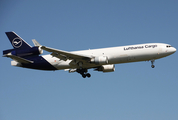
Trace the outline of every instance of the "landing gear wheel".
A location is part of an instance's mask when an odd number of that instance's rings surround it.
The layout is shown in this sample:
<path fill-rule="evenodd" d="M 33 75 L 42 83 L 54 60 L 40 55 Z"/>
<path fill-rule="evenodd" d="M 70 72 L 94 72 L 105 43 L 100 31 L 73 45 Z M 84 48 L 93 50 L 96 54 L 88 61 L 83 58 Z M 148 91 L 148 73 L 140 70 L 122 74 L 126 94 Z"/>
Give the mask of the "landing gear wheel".
<path fill-rule="evenodd" d="M 82 75 L 83 78 L 87 78 L 86 77 L 90 78 L 92 76 L 88 73 L 86 72 L 88 72 L 87 69 L 78 69 L 75 71 Z"/>
<path fill-rule="evenodd" d="M 152 65 L 150 66 L 153 68 L 156 66 Z"/>
<path fill-rule="evenodd" d="M 86 75 L 84 74 L 81 75 L 83 76 L 81 77 L 86 78 Z"/>
<path fill-rule="evenodd" d="M 86 75 L 89 79 L 91 76 L 91 74 L 87 73 Z"/>

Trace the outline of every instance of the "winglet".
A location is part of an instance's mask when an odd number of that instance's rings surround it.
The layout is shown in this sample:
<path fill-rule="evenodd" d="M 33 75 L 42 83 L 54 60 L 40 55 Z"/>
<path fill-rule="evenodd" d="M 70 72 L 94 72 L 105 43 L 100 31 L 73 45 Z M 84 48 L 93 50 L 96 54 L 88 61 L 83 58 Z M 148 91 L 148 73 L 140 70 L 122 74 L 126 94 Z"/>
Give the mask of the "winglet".
<path fill-rule="evenodd" d="M 40 44 L 34 39 L 32 39 L 33 44 L 38 47 L 39 46 L 41 46 L 41 44 Z"/>

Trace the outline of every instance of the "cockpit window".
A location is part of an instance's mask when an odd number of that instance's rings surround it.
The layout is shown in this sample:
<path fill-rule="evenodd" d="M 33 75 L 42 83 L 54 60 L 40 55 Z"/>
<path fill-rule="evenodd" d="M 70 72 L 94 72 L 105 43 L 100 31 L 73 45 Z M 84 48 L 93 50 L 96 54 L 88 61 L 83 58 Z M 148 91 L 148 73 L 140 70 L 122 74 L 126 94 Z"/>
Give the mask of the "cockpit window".
<path fill-rule="evenodd" d="M 172 47 L 171 45 L 168 45 L 166 46 L 167 48 Z"/>

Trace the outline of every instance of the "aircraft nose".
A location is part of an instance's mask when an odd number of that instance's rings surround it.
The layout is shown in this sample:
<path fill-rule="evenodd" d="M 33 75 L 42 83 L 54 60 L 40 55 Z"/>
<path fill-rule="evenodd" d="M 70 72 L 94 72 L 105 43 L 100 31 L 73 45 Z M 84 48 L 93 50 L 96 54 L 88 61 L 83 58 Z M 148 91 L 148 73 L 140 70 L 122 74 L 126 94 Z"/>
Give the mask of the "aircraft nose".
<path fill-rule="evenodd" d="M 173 52 L 176 52 L 176 48 L 173 47 Z"/>
<path fill-rule="evenodd" d="M 176 48 L 172 47 L 170 52 L 173 53 L 177 52 L 176 51 Z"/>

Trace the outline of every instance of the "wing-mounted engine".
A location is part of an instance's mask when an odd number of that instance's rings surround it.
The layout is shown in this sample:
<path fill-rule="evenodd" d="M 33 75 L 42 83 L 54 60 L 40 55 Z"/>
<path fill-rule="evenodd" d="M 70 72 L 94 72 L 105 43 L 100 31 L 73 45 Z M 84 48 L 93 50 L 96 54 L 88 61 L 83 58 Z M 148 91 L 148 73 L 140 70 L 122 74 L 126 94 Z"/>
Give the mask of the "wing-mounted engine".
<path fill-rule="evenodd" d="M 3 55 L 10 54 L 16 56 L 22 57 L 26 56 L 39 55 L 43 53 L 43 51 L 40 46 L 38 47 L 34 47 L 26 49 L 12 49 L 3 51 Z"/>
<path fill-rule="evenodd" d="M 105 72 L 114 72 L 115 70 L 115 65 L 113 64 L 109 65 L 103 65 L 99 67 L 96 69 L 94 70 Z"/>
<path fill-rule="evenodd" d="M 94 63 L 98 65 L 108 64 L 108 57 L 106 56 L 98 56 L 100 57 L 95 57 L 91 59 L 91 63 Z"/>

